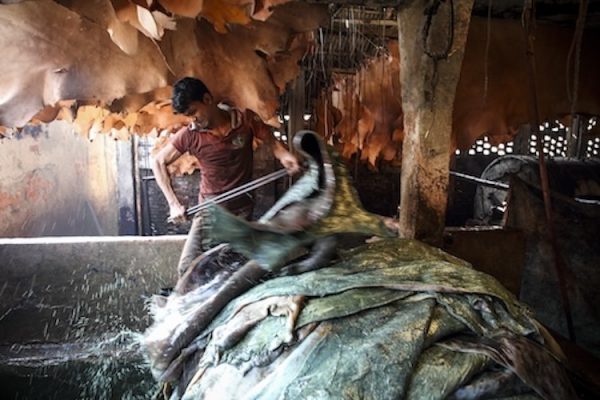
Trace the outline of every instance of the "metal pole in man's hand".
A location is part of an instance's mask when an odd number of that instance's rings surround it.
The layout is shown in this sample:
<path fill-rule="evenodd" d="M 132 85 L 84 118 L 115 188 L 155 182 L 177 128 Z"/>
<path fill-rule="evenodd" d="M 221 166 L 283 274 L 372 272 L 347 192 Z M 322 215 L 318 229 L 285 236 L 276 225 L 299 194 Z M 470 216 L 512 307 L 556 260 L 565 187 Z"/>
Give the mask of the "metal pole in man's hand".
<path fill-rule="evenodd" d="M 222 202 L 227 201 L 263 186 L 284 176 L 288 175 L 287 170 L 281 169 L 274 172 L 235 188 L 205 201 L 186 210 L 185 216 L 190 217 L 195 215 L 212 204 L 218 204 Z M 172 223 L 174 221 L 169 217 L 167 221 Z"/>

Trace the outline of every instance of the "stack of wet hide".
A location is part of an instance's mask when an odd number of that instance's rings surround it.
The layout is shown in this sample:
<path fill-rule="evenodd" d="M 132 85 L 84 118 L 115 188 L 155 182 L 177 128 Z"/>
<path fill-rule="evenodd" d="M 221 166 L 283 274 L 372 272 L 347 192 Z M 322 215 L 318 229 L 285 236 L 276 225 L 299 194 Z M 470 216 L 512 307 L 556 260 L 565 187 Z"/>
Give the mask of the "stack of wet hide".
<path fill-rule="evenodd" d="M 163 394 L 166 399 L 469 399 L 482 398 L 543 399 L 566 399 L 577 398 L 561 363 L 560 349 L 520 303 L 491 276 L 476 271 L 467 263 L 417 241 L 396 239 L 379 217 L 363 211 L 341 163 L 324 146 L 316 134 L 305 131 L 296 135 L 294 144 L 309 162 L 306 173 L 259 222 L 249 223 L 233 216 L 217 206 L 208 209 L 204 216 L 207 251 L 179 281 L 173 293 L 153 308 L 154 323 L 145 334 L 145 348 L 155 377 L 165 384 Z M 376 236 L 380 239 L 348 248 L 348 238 Z"/>

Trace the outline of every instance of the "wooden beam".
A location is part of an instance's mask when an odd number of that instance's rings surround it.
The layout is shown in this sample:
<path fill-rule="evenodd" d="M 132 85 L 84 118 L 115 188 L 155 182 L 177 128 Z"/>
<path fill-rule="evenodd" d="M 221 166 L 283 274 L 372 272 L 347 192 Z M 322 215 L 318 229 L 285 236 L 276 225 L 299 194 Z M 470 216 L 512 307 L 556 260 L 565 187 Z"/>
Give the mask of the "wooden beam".
<path fill-rule="evenodd" d="M 402 159 L 400 220 L 400 237 L 415 238 L 437 245 L 441 245 L 446 213 L 451 140 L 452 115 L 455 92 L 460 73 L 470 18 L 473 0 L 433 1 L 415 0 L 398 10 L 398 23 L 402 98 L 405 132 Z"/>
<path fill-rule="evenodd" d="M 568 133 L 567 138 L 567 156 L 574 158 L 582 158 L 582 146 L 585 129 L 587 125 L 587 120 L 582 116 L 578 114 L 573 114 L 571 128 Z"/>
<path fill-rule="evenodd" d="M 514 154 L 525 155 L 530 154 L 530 148 L 531 128 L 529 124 L 525 124 L 520 126 L 513 140 L 513 150 Z"/>

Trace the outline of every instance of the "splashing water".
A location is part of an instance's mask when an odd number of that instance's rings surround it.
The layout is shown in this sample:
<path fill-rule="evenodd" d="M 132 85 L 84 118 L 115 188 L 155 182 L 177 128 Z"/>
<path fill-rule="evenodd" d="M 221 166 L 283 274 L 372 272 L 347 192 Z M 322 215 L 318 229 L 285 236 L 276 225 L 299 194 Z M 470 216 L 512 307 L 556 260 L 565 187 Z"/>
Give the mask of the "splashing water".
<path fill-rule="evenodd" d="M 122 331 L 118 333 L 92 343 L 88 342 L 12 346 L 8 349 L 0 349 L 0 385 L 3 389 L 3 398 L 12 399 L 55 399 L 134 400 L 149 399 L 159 388 L 150 373 L 148 365 L 141 351 L 140 342 L 141 334 L 137 332 Z"/>

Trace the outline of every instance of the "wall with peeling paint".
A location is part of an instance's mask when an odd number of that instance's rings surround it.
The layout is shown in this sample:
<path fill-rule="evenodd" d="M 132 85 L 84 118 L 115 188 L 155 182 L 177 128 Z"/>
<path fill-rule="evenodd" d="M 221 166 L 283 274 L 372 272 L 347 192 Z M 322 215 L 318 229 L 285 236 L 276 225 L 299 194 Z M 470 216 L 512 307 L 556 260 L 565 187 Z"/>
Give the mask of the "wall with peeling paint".
<path fill-rule="evenodd" d="M 68 235 L 118 235 L 117 180 L 117 142 L 104 135 L 97 135 L 93 141 L 75 134 L 70 124 L 59 121 L 43 126 L 28 126 L 12 138 L 0 139 L 0 237 L 20 237 Z"/>

